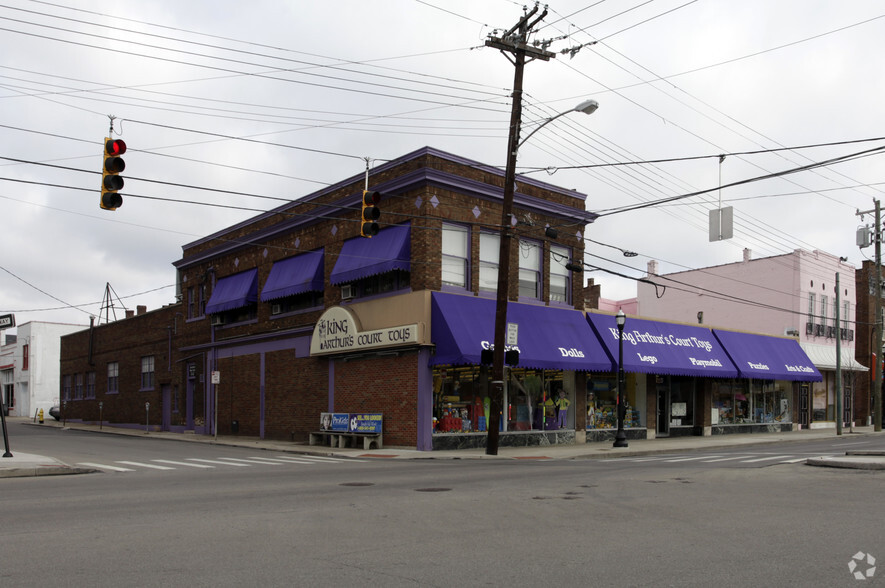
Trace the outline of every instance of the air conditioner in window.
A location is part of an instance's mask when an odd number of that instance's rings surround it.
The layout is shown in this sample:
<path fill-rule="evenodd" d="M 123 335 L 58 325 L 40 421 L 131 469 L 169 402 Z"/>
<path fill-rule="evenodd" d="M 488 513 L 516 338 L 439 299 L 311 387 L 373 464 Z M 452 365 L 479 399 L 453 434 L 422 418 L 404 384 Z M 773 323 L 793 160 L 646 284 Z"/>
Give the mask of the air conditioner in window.
<path fill-rule="evenodd" d="M 354 298 L 354 286 L 351 284 L 345 284 L 341 286 L 341 296 L 342 300 L 346 300 Z"/>
<path fill-rule="evenodd" d="M 831 326 L 827 326 L 829 327 L 826 327 L 826 337 L 829 338 L 834 338 L 836 335 L 836 328 Z"/>
<path fill-rule="evenodd" d="M 849 341 L 853 341 L 854 339 L 854 331 L 853 329 L 849 329 L 848 332 L 848 339 Z"/>
<path fill-rule="evenodd" d="M 818 336 L 823 336 L 825 332 L 825 328 L 824 325 L 820 324 L 816 324 L 815 327 L 815 335 Z"/>
<path fill-rule="evenodd" d="M 280 304 L 272 304 L 271 309 L 271 313 L 272 315 L 276 315 L 281 314 L 282 310 L 282 308 Z"/>
<path fill-rule="evenodd" d="M 215 314 L 211 316 L 211 325 L 214 326 L 219 326 L 224 324 L 224 319 L 222 315 L 220 314 Z"/>
<path fill-rule="evenodd" d="M 810 322 L 806 322 L 806 335 L 813 335 L 814 331 L 814 324 Z"/>

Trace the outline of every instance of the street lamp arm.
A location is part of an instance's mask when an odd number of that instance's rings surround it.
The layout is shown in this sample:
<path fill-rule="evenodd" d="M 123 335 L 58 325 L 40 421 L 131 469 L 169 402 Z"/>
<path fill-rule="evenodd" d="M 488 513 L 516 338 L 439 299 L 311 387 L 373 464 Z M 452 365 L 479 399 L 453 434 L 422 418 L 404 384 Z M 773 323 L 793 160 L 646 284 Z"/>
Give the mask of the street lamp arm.
<path fill-rule="evenodd" d="M 517 150 L 532 136 L 543 127 L 557 119 L 567 114 L 574 112 L 581 112 L 589 115 L 596 111 L 599 105 L 597 101 L 591 99 L 583 102 L 571 109 L 558 114 L 545 120 L 535 128 L 524 138 L 518 143 Z"/>

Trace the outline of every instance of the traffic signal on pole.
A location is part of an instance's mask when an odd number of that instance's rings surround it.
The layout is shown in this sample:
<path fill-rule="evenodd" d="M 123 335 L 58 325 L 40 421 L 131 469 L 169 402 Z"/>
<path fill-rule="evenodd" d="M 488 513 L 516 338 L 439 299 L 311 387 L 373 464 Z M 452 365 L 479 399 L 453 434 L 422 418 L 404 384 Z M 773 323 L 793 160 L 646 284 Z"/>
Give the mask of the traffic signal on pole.
<path fill-rule="evenodd" d="M 362 200 L 362 211 L 360 225 L 360 235 L 364 237 L 370 238 L 378 233 L 379 227 L 377 221 L 380 217 L 381 211 L 376 205 L 381 201 L 381 193 L 377 191 L 364 190 Z"/>
<path fill-rule="evenodd" d="M 106 210 L 115 210 L 122 205 L 122 197 L 117 192 L 123 188 L 124 180 L 118 174 L 125 170 L 125 163 L 121 156 L 126 152 L 126 145 L 124 140 L 105 138 L 104 145 L 100 207 Z"/>

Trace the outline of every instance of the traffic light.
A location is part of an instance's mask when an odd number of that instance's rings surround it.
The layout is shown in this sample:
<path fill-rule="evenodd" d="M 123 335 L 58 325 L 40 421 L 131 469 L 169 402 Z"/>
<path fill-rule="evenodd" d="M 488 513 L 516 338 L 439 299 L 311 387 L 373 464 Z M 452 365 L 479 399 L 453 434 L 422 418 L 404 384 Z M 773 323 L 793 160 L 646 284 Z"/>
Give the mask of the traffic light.
<path fill-rule="evenodd" d="M 123 188 L 124 180 L 118 174 L 125 170 L 125 163 L 121 156 L 126 152 L 126 145 L 124 140 L 105 138 L 104 146 L 100 208 L 107 210 L 115 210 L 122 205 L 122 197 L 117 192 Z"/>
<path fill-rule="evenodd" d="M 360 231 L 360 235 L 364 237 L 370 238 L 378 233 L 379 229 L 379 225 L 376 221 L 380 218 L 381 211 L 376 205 L 381 201 L 381 193 L 377 191 L 364 190 L 362 200 L 362 209 Z"/>

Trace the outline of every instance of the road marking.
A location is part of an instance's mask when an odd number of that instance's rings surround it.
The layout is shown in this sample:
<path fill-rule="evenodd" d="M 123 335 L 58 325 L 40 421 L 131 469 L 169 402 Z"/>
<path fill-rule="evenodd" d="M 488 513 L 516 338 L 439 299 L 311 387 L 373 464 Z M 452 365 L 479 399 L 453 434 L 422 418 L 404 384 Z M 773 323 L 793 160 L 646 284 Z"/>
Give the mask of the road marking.
<path fill-rule="evenodd" d="M 364 462 L 364 460 L 350 459 L 333 458 L 322 456 L 315 456 L 301 455 L 297 457 L 283 456 L 277 456 L 276 459 L 299 463 L 325 463 Z"/>
<path fill-rule="evenodd" d="M 273 459 L 281 464 L 291 464 L 312 465 L 320 463 L 328 463 L 326 462 L 313 461 L 306 458 L 302 459 L 285 457 L 278 458 L 260 458 L 263 459 Z"/>
<path fill-rule="evenodd" d="M 706 463 L 710 463 L 726 461 L 734 460 L 743 459 L 754 457 L 753 455 L 742 455 L 738 456 L 734 456 L 708 460 Z"/>
<path fill-rule="evenodd" d="M 689 461 L 693 461 L 705 459 L 708 457 L 720 457 L 719 456 L 712 456 L 705 456 L 685 457 L 673 459 L 664 460 L 668 463 L 682 462 Z"/>
<path fill-rule="evenodd" d="M 214 466 L 201 464 L 191 463 L 186 462 L 169 460 L 161 459 L 156 459 L 151 461 L 173 465 L 177 465 L 196 468 L 203 468 L 214 469 Z"/>
<path fill-rule="evenodd" d="M 241 467 L 250 467 L 250 464 L 239 463 L 222 461 L 203 459 L 195 458 L 187 458 L 187 461 L 193 461 L 211 464 L 218 465 L 223 465 Z"/>
<path fill-rule="evenodd" d="M 164 470 L 171 470 L 176 469 L 170 467 L 157 465 L 138 462 L 128 461 L 118 461 L 114 462 L 117 463 L 139 467 L 144 467 L 153 469 Z"/>
<path fill-rule="evenodd" d="M 779 459 L 789 458 L 794 457 L 791 455 L 780 455 L 776 456 L 771 456 L 753 459 L 743 461 L 740 463 L 754 463 L 763 461 L 767 461 Z"/>
<path fill-rule="evenodd" d="M 803 457 L 794 459 L 788 460 L 779 463 L 796 463 L 800 462 L 805 461 L 809 458 L 806 457 Z"/>
<path fill-rule="evenodd" d="M 277 466 L 279 465 L 283 465 L 282 463 L 262 460 L 261 458 L 246 459 L 225 457 L 221 457 L 217 459 L 226 461 L 239 462 L 250 464 L 273 465 Z"/>
<path fill-rule="evenodd" d="M 80 462 L 76 465 L 80 465 L 102 469 L 110 470 L 118 472 L 131 472 L 135 470 L 129 468 L 125 468 L 116 466 L 87 462 Z"/>

